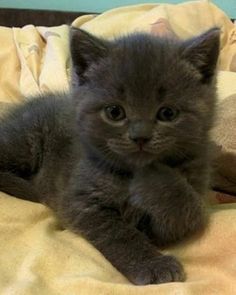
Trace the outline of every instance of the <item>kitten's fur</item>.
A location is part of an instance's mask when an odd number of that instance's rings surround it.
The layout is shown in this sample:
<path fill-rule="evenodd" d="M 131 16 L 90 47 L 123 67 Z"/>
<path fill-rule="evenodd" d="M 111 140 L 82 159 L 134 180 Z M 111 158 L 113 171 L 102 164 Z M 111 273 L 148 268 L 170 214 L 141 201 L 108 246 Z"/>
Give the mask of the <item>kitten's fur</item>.
<path fill-rule="evenodd" d="M 54 209 L 63 225 L 76 233 L 82 234 L 98 248 L 111 263 L 131 281 L 136 284 L 160 283 L 184 280 L 184 272 L 181 265 L 174 257 L 162 255 L 155 246 L 163 246 L 181 239 L 201 228 L 205 221 L 203 202 L 208 183 L 209 147 L 208 134 L 213 122 L 215 99 L 215 71 L 219 49 L 219 29 L 213 29 L 193 39 L 181 42 L 139 33 L 111 41 L 100 40 L 78 29 L 71 29 L 71 52 L 74 71 L 72 94 L 52 95 L 33 99 L 29 102 L 10 111 L 0 123 L 0 189 L 15 196 L 45 203 Z M 104 117 L 104 108 L 108 105 L 123 105 L 128 119 L 118 124 Z M 161 106 L 169 106 L 179 109 L 179 114 L 176 119 L 170 122 L 164 122 L 156 119 L 156 113 Z"/>

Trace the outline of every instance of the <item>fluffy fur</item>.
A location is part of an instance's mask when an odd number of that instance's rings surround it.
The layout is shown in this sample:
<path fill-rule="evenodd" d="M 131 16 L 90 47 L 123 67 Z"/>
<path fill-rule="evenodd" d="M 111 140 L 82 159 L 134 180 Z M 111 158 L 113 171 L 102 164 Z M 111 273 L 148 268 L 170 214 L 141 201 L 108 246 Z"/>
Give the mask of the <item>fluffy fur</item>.
<path fill-rule="evenodd" d="M 215 71 L 219 50 L 219 29 L 213 29 L 195 38 L 185 41 L 170 40 L 141 33 L 132 34 L 112 41 L 100 39 L 78 29 L 72 28 L 70 45 L 73 65 L 73 86 L 70 94 L 52 94 L 32 99 L 28 102 L 10 110 L 1 121 L 0 130 L 0 190 L 33 201 L 43 202 L 55 211 L 62 225 L 85 236 L 120 271 L 134 284 L 150 284 L 184 280 L 185 275 L 182 266 L 174 257 L 162 255 L 156 248 L 178 241 L 202 228 L 205 223 L 204 204 L 204 195 L 208 187 L 209 165 L 209 131 L 213 122 L 216 96 L 215 85 Z"/>

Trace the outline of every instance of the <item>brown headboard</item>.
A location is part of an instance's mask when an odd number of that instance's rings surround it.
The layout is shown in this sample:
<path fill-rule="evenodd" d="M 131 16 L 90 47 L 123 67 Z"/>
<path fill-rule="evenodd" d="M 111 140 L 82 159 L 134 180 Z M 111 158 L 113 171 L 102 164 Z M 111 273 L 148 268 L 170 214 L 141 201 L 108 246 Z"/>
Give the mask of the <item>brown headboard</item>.
<path fill-rule="evenodd" d="M 28 24 L 31 24 L 39 26 L 55 26 L 63 24 L 71 24 L 73 20 L 82 15 L 91 14 L 97 14 L 92 12 L 73 12 L 63 11 L 41 10 L 17 9 L 0 8 L 0 26 L 15 27 L 21 27 Z"/>
<path fill-rule="evenodd" d="M 28 24 L 31 24 L 39 26 L 55 26 L 63 24 L 71 24 L 71 22 L 79 16 L 87 14 L 93 14 L 93 12 L 87 13 L 89 12 L 66 12 L 62 11 L 40 10 L 17 9 L 6 9 L 0 8 L 0 26 L 15 27 L 21 27 Z"/>

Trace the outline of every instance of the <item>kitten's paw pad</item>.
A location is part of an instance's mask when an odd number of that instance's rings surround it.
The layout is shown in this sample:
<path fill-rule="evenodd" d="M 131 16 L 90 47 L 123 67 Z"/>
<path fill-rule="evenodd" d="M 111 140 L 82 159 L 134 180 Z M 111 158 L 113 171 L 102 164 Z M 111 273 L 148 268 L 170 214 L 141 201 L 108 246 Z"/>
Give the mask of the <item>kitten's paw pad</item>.
<path fill-rule="evenodd" d="M 162 283 L 175 282 L 184 281 L 185 279 L 185 274 L 182 266 L 179 261 L 175 258 L 171 256 L 161 256 L 159 257 L 146 263 L 146 264 L 142 266 L 141 265 L 138 273 L 134 279 L 132 279 L 132 282 L 137 285 L 158 284 Z"/>

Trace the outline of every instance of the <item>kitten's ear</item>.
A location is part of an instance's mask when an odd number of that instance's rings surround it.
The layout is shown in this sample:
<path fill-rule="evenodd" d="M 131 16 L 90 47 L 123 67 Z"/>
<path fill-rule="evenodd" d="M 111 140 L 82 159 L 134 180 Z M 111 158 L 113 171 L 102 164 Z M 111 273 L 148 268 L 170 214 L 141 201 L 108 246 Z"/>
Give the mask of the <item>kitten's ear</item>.
<path fill-rule="evenodd" d="M 215 72 L 220 48 L 220 29 L 214 28 L 209 30 L 201 35 L 194 38 L 186 41 L 184 44 L 183 56 L 193 65 L 198 69 L 202 76 L 202 83 L 210 83 Z"/>
<path fill-rule="evenodd" d="M 72 61 L 73 71 L 74 71 L 73 75 L 73 79 L 76 80 L 76 84 L 83 84 L 85 81 L 85 77 L 84 75 L 87 69 L 93 64 L 98 62 L 99 60 L 107 55 L 109 50 L 109 42 L 98 38 L 78 28 L 72 27 L 70 30 L 70 49 Z"/>

